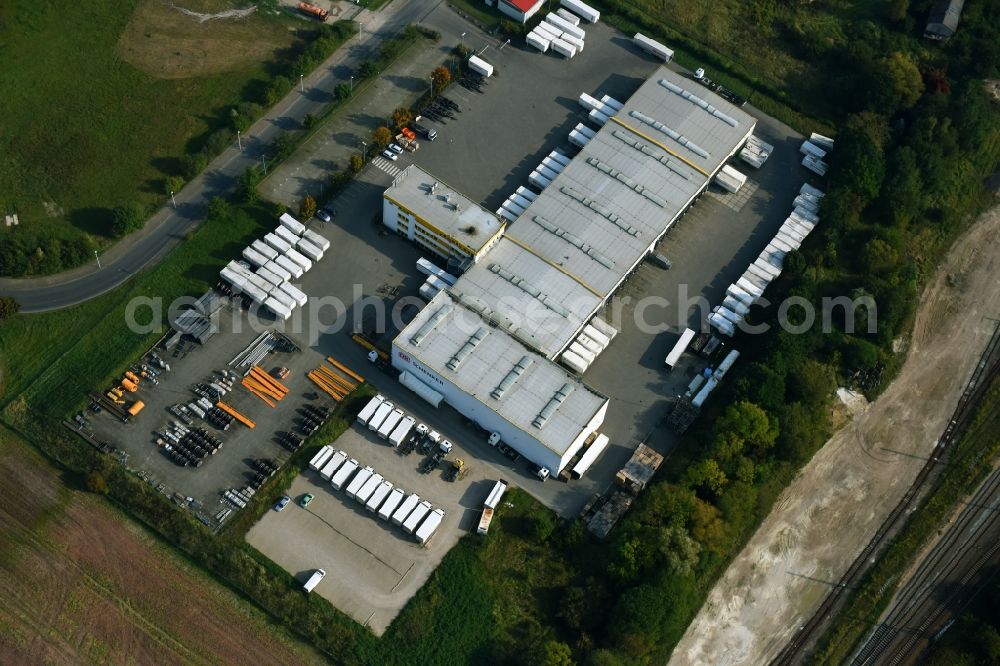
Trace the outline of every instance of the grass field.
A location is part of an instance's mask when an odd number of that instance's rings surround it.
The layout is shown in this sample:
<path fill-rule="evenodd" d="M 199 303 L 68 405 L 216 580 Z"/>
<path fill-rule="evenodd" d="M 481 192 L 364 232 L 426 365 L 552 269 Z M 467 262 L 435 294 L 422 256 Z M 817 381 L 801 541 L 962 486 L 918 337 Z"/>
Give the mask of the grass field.
<path fill-rule="evenodd" d="M 268 78 L 267 65 L 295 42 L 289 19 L 250 17 L 237 22 L 215 21 L 200 23 L 157 0 L 96 0 L 84 3 L 49 0 L 15 0 L 0 4 L 0 44 L 6 59 L 0 81 L 0 209 L 19 213 L 20 228 L 0 231 L 0 244 L 16 238 L 32 248 L 52 239 L 70 241 L 88 237 L 95 246 L 109 245 L 110 209 L 124 201 L 137 200 L 150 207 L 165 200 L 164 179 L 180 171 L 180 159 L 204 135 L 227 121 L 226 109 L 240 101 L 251 82 Z M 203 12 L 227 9 L 240 4 L 226 0 L 190 0 L 184 6 Z M 62 268 L 53 261 L 37 262 L 28 271 L 45 272 Z"/>
<path fill-rule="evenodd" d="M 265 616 L 180 557 L 171 548 L 155 540 L 106 503 L 92 495 L 68 489 L 56 473 L 34 451 L 4 430 L 0 430 L 0 472 L 5 480 L 0 489 L 0 599 L 0 663 L 249 663 L 267 654 L 267 664 L 323 663 L 317 654 L 269 622 Z"/>
<path fill-rule="evenodd" d="M 217 281 L 218 270 L 252 240 L 261 236 L 274 222 L 273 210 L 263 206 L 239 208 L 224 221 L 209 220 L 194 233 L 181 252 L 174 252 L 166 261 L 115 290 L 71 309 L 14 318 L 0 327 L 0 392 L 9 400 L 19 395 L 34 409 L 55 418 L 62 418 L 92 390 L 99 387 L 125 363 L 147 349 L 159 336 L 159 332 L 142 335 L 132 333 L 126 325 L 126 309 L 133 298 L 155 295 L 166 305 L 179 296 L 197 296 Z M 137 320 L 142 322 L 143 309 L 137 313 Z"/>

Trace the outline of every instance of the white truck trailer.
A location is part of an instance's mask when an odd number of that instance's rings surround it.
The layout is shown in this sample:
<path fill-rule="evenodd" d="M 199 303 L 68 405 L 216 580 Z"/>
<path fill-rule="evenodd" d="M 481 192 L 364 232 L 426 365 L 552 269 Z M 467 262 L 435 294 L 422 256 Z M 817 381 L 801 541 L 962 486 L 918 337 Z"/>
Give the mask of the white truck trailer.
<path fill-rule="evenodd" d="M 393 488 L 383 503 L 378 512 L 378 517 L 382 520 L 388 521 L 399 506 L 406 494 L 404 490 L 400 488 Z"/>
<path fill-rule="evenodd" d="M 675 52 L 661 43 L 646 36 L 640 33 L 636 33 L 633 38 L 633 42 L 641 49 L 662 60 L 668 64 L 672 59 Z"/>
<path fill-rule="evenodd" d="M 273 233 L 287 242 L 290 246 L 294 246 L 300 237 L 293 233 L 284 226 L 279 224 Z"/>
<path fill-rule="evenodd" d="M 403 442 L 409 434 L 415 422 L 414 418 L 410 416 L 405 416 L 396 426 L 388 438 L 389 442 L 394 448 L 398 448 Z"/>
<path fill-rule="evenodd" d="M 326 572 L 322 569 L 317 569 L 310 577 L 303 586 L 303 591 L 307 594 L 313 590 L 325 576 Z"/>
<path fill-rule="evenodd" d="M 374 468 L 367 466 L 357 472 L 357 473 L 348 485 L 346 489 L 346 493 L 349 498 L 355 498 L 357 494 L 374 473 Z"/>
<path fill-rule="evenodd" d="M 685 328 L 677 342 L 666 357 L 665 364 L 668 369 L 672 370 L 688 346 L 695 336 L 695 331 L 689 328 Z"/>
<path fill-rule="evenodd" d="M 322 468 L 319 475 L 326 481 L 330 481 L 336 472 L 348 459 L 346 452 L 342 451 L 337 451 L 331 456 Z"/>
<path fill-rule="evenodd" d="M 444 517 L 444 511 L 441 509 L 436 509 L 427 516 L 416 530 L 415 537 L 422 546 L 430 539 L 439 527 Z"/>
<path fill-rule="evenodd" d="M 309 271 L 312 267 L 312 262 L 306 257 L 295 249 L 290 249 L 283 255 L 288 258 L 288 259 L 302 267 L 303 271 Z"/>
<path fill-rule="evenodd" d="M 323 258 L 324 254 L 320 249 L 305 239 L 300 239 L 295 246 L 297 250 L 312 261 L 317 262 Z"/>
<path fill-rule="evenodd" d="M 264 242 L 258 239 L 253 241 L 250 247 L 257 252 L 267 260 L 273 260 L 279 253 L 278 251 Z"/>
<path fill-rule="evenodd" d="M 508 486 L 506 480 L 500 479 L 494 485 L 486 499 L 479 524 L 477 528 L 477 533 L 483 535 L 487 534 L 497 507 Z"/>
<path fill-rule="evenodd" d="M 469 68 L 486 78 L 490 77 L 494 73 L 494 69 L 492 65 L 481 58 L 474 55 L 469 58 L 468 63 Z"/>
<path fill-rule="evenodd" d="M 330 241 L 323 236 L 311 230 L 308 229 L 303 232 L 302 237 L 321 251 L 326 252 L 330 246 Z"/>
<path fill-rule="evenodd" d="M 283 255 L 279 255 L 272 261 L 289 273 L 290 277 L 294 279 L 300 278 L 303 274 L 304 270 L 300 265 Z"/>
<path fill-rule="evenodd" d="M 343 464 L 331 478 L 331 486 L 336 490 L 341 490 L 345 484 L 358 467 L 359 465 L 358 461 L 352 458 Z"/>
<path fill-rule="evenodd" d="M 296 235 L 301 236 L 306 229 L 304 225 L 288 213 L 285 213 L 280 216 L 279 221 L 280 224 Z"/>
<path fill-rule="evenodd" d="M 610 441 L 606 435 L 602 434 L 598 434 L 594 441 L 587 447 L 576 464 L 571 470 L 571 474 L 574 479 L 579 479 L 586 473 L 589 468 L 600 456 L 607 447 Z"/>
<path fill-rule="evenodd" d="M 323 445 L 310 461 L 309 467 L 315 471 L 320 470 L 325 463 L 334 453 L 334 449 L 329 445 Z"/>
<path fill-rule="evenodd" d="M 560 0 L 561 6 L 567 9 L 591 23 L 595 23 L 599 21 L 600 17 L 600 12 L 592 7 L 578 0 Z"/>
<path fill-rule="evenodd" d="M 292 247 L 292 245 L 274 233 L 269 233 L 264 236 L 264 242 L 272 248 L 278 253 L 283 254 L 287 253 Z"/>
<path fill-rule="evenodd" d="M 415 493 L 410 495 L 403 500 L 391 517 L 391 522 L 399 527 L 404 522 L 421 501 L 418 495 Z"/>
<path fill-rule="evenodd" d="M 391 482 L 383 480 L 382 482 L 375 490 L 366 502 L 366 509 L 371 512 L 376 512 L 393 489 L 393 485 Z"/>
<path fill-rule="evenodd" d="M 394 403 L 389 401 L 385 401 L 380 404 L 367 424 L 369 430 L 377 432 L 382 423 L 389 415 L 395 407 Z"/>
<path fill-rule="evenodd" d="M 424 500 L 418 504 L 408 516 L 402 525 L 403 530 L 410 534 L 414 533 L 426 515 L 432 511 L 433 507 L 430 502 Z"/>
<path fill-rule="evenodd" d="M 378 487 L 383 483 L 384 479 L 379 473 L 373 473 L 357 492 L 354 497 L 355 500 L 362 504 L 366 504 Z"/>
<path fill-rule="evenodd" d="M 367 426 L 368 421 L 372 418 L 378 408 L 385 400 L 381 394 L 377 394 L 369 400 L 369 402 L 362 408 L 357 417 L 357 421 Z"/>
<path fill-rule="evenodd" d="M 404 413 L 398 408 L 392 411 L 385 419 L 379 427 L 377 433 L 378 437 L 382 439 L 387 439 L 404 417 Z"/>

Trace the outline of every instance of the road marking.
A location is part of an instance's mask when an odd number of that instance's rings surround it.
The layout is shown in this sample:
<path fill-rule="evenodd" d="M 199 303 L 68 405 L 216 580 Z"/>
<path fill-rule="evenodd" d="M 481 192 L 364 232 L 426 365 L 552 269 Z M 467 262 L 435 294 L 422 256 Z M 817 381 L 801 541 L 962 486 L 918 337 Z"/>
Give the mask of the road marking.
<path fill-rule="evenodd" d="M 380 156 L 373 159 L 372 162 L 376 167 L 393 177 L 399 174 L 403 170 L 392 163 L 392 162 Z"/>

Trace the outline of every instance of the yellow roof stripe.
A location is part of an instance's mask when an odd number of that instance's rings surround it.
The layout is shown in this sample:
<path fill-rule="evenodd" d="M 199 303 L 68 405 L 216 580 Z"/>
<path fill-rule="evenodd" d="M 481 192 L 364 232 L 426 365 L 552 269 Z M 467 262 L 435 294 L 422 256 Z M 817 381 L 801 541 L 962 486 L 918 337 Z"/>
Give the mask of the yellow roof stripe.
<path fill-rule="evenodd" d="M 627 124 L 616 117 L 612 117 L 611 120 L 628 130 L 659 147 L 697 171 L 706 176 L 710 175 L 708 172 L 684 157 L 675 152 L 662 143 L 633 127 Z"/>

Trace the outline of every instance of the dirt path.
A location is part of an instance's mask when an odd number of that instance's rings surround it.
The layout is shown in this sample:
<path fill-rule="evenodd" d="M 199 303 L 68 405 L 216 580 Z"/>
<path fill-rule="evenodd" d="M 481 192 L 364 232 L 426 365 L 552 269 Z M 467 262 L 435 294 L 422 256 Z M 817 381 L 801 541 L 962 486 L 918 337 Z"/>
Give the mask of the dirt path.
<path fill-rule="evenodd" d="M 761 527 L 711 591 L 707 601 L 674 651 L 672 664 L 762 664 L 773 658 L 797 628 L 820 603 L 832 581 L 837 581 L 909 486 L 944 427 L 995 323 L 987 318 L 1000 316 L 1000 243 L 994 242 L 1000 231 L 1000 205 L 982 216 L 954 246 L 924 292 L 916 317 L 908 357 L 899 376 L 879 399 L 831 438 L 782 495 Z"/>

